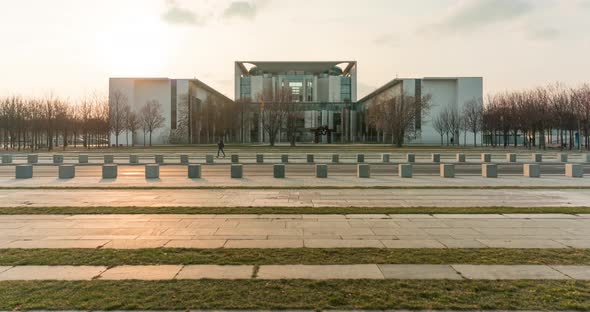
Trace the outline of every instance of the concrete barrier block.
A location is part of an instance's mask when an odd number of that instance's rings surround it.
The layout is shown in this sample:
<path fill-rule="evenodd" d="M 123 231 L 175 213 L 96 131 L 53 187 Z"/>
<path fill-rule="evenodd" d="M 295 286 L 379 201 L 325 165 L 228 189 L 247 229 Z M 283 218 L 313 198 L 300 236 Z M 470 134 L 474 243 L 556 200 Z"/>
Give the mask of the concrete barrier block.
<path fill-rule="evenodd" d="M 264 163 L 264 155 L 262 154 L 256 154 L 256 162 L 259 163 Z"/>
<path fill-rule="evenodd" d="M 27 156 L 27 163 L 31 164 L 38 163 L 38 155 L 36 154 L 30 154 L 28 155 Z"/>
<path fill-rule="evenodd" d="M 540 165 L 538 164 L 524 164 L 523 167 L 524 176 L 527 177 L 536 178 L 540 177 L 541 173 L 540 172 Z"/>
<path fill-rule="evenodd" d="M 71 179 L 75 177 L 75 166 L 73 165 L 60 165 L 58 171 L 58 175 L 59 179 Z"/>
<path fill-rule="evenodd" d="M 231 162 L 234 163 L 239 163 L 239 155 L 235 154 L 232 154 L 231 157 Z"/>
<path fill-rule="evenodd" d="M 132 164 L 138 164 L 139 162 L 139 156 L 137 155 L 129 155 L 129 163 Z"/>
<path fill-rule="evenodd" d="M 12 163 L 13 159 L 12 155 L 2 155 L 2 163 L 4 164 L 8 164 Z"/>
<path fill-rule="evenodd" d="M 306 159 L 307 163 L 314 163 L 314 155 L 312 154 L 306 154 Z"/>
<path fill-rule="evenodd" d="M 163 164 L 164 162 L 164 155 L 155 155 L 155 163 L 158 164 Z"/>
<path fill-rule="evenodd" d="M 363 163 L 365 160 L 365 155 L 363 154 L 358 154 L 356 155 L 357 163 Z"/>
<path fill-rule="evenodd" d="M 102 166 L 102 178 L 105 179 L 113 179 L 117 178 L 118 174 L 118 166 L 115 164 L 106 164 Z"/>
<path fill-rule="evenodd" d="M 568 161 L 568 154 L 566 153 L 561 153 L 557 156 L 560 158 L 558 158 L 560 162 L 567 163 Z"/>
<path fill-rule="evenodd" d="M 540 153 L 534 153 L 530 156 L 532 157 L 532 161 L 538 163 L 542 162 L 542 154 Z"/>
<path fill-rule="evenodd" d="M 360 178 L 370 178 L 370 165 L 368 164 L 358 164 L 357 167 L 357 177 Z"/>
<path fill-rule="evenodd" d="M 506 156 L 506 161 L 508 162 L 512 162 L 512 163 L 517 161 L 517 155 L 513 153 L 507 153 Z"/>
<path fill-rule="evenodd" d="M 413 171 L 412 164 L 399 164 L 398 167 L 398 173 L 399 177 L 404 178 L 412 178 L 413 174 Z"/>
<path fill-rule="evenodd" d="M 565 175 L 568 177 L 578 178 L 582 178 L 584 175 L 584 169 L 583 165 L 579 164 L 566 164 L 565 171 Z"/>
<path fill-rule="evenodd" d="M 63 163 L 64 159 L 64 156 L 62 155 L 53 155 L 53 162 L 54 164 L 58 164 Z"/>
<path fill-rule="evenodd" d="M 18 179 L 28 179 L 33 177 L 33 166 L 31 165 L 17 165 L 15 168 L 15 178 Z"/>
<path fill-rule="evenodd" d="M 206 163 L 209 164 L 213 164 L 214 162 L 214 155 L 210 154 L 207 154 L 206 157 Z"/>
<path fill-rule="evenodd" d="M 185 165 L 189 163 L 189 155 L 185 154 L 181 154 L 180 157 L 180 163 Z"/>
<path fill-rule="evenodd" d="M 188 167 L 188 178 L 195 179 L 200 179 L 201 177 L 201 165 L 199 164 L 189 164 Z"/>
<path fill-rule="evenodd" d="M 78 163 L 81 164 L 87 164 L 89 161 L 89 156 L 86 154 L 79 154 L 78 157 Z"/>
<path fill-rule="evenodd" d="M 455 168 L 453 164 L 441 164 L 440 167 L 440 176 L 446 178 L 454 178 L 455 176 Z"/>
<path fill-rule="evenodd" d="M 316 177 L 319 178 L 327 178 L 328 176 L 328 168 L 327 164 L 316 164 Z"/>
<path fill-rule="evenodd" d="M 389 163 L 390 161 L 390 154 L 388 153 L 385 153 L 381 154 L 381 161 L 384 163 Z"/>
<path fill-rule="evenodd" d="M 145 167 L 145 178 L 148 179 L 158 179 L 159 177 L 159 165 L 157 164 L 146 164 Z"/>
<path fill-rule="evenodd" d="M 285 178 L 285 164 L 274 164 L 273 167 L 273 174 L 274 178 Z"/>
<path fill-rule="evenodd" d="M 590 153 L 586 153 L 588 154 L 585 154 L 585 162 L 588 163 L 590 162 Z"/>
<path fill-rule="evenodd" d="M 488 153 L 482 153 L 481 156 L 481 162 L 486 163 L 488 163 L 492 161 L 492 155 Z"/>
<path fill-rule="evenodd" d="M 104 155 L 103 158 L 105 164 L 110 164 L 114 163 L 114 156 L 112 155 Z"/>
<path fill-rule="evenodd" d="M 465 154 L 463 153 L 457 153 L 456 156 L 456 161 L 459 162 L 465 162 Z"/>
<path fill-rule="evenodd" d="M 284 163 L 288 163 L 289 159 L 289 155 L 287 154 L 282 154 L 281 157 L 281 162 Z"/>
<path fill-rule="evenodd" d="M 239 179 L 243 178 L 243 168 L 242 164 L 231 164 L 231 178 Z"/>
<path fill-rule="evenodd" d="M 482 164 L 482 177 L 491 178 L 497 178 L 498 172 L 497 166 L 496 164 L 492 164 L 486 163 L 487 164 Z"/>
<path fill-rule="evenodd" d="M 440 154 L 438 153 L 432 153 L 431 156 L 431 161 L 435 163 L 440 163 Z"/>
<path fill-rule="evenodd" d="M 407 153 L 409 154 L 406 154 L 406 161 L 409 163 L 414 163 L 415 161 L 415 154 L 411 153 Z"/>
<path fill-rule="evenodd" d="M 339 163 L 339 154 L 332 154 L 332 163 Z"/>

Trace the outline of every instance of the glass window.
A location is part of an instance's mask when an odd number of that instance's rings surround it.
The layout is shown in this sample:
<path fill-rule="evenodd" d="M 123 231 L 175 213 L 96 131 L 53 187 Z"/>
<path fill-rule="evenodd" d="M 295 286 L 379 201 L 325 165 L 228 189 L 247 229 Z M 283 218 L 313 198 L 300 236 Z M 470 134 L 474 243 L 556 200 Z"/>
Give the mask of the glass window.
<path fill-rule="evenodd" d="M 351 100 L 351 81 L 350 77 L 341 77 L 341 81 L 340 98 L 342 102 L 350 102 Z"/>

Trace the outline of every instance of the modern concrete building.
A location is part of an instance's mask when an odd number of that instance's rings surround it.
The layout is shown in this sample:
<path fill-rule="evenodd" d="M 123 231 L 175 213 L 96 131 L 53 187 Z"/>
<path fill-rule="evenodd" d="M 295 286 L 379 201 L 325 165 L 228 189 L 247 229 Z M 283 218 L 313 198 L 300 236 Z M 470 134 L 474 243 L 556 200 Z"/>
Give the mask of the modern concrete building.
<path fill-rule="evenodd" d="M 120 92 L 133 112 L 140 115 L 142 107 L 149 101 L 156 100 L 161 106 L 161 110 L 165 120 L 164 125 L 152 133 L 152 144 L 193 143 L 211 143 L 216 141 L 215 134 L 209 131 L 209 119 L 218 117 L 206 115 L 209 113 L 208 106 L 213 106 L 217 107 L 231 105 L 233 101 L 197 79 L 144 78 L 109 78 L 109 98 L 116 92 Z M 141 129 L 133 136 L 125 132 L 121 133 L 118 140 L 119 144 L 126 144 L 128 134 L 130 143 L 143 145 L 148 139 Z M 115 143 L 115 136 L 111 133 L 111 144 Z"/>
<path fill-rule="evenodd" d="M 463 106 L 469 101 L 475 100 L 481 103 L 483 91 L 483 79 L 480 77 L 425 77 L 420 79 L 398 78 L 393 80 L 362 98 L 358 102 L 365 113 L 369 108 L 380 95 L 395 96 L 406 95 L 420 98 L 428 95 L 430 98 L 430 109 L 428 114 L 423 118 L 417 118 L 417 123 L 415 127 L 420 130 L 418 136 L 405 143 L 428 144 L 440 144 L 440 134 L 436 132 L 432 125 L 432 118 L 437 115 L 446 108 L 452 108 L 457 110 L 457 112 L 462 112 Z M 371 142 L 390 142 L 386 136 L 380 135 L 366 123 L 364 131 L 366 135 L 365 140 Z M 473 135 L 466 135 L 467 144 L 473 144 Z M 455 142 L 463 141 L 465 139 L 456 137 Z"/>
<path fill-rule="evenodd" d="M 239 61 L 235 63 L 235 100 L 258 108 L 263 103 L 278 101 L 279 90 L 286 88 L 290 91 L 290 100 L 298 112 L 296 133 L 297 141 L 330 143 L 355 141 L 357 134 L 356 116 L 357 78 L 355 61 L 295 62 L 273 62 Z M 263 118 L 259 118 L 261 109 L 250 112 L 248 128 L 250 133 L 245 138 L 245 142 L 268 142 L 268 136 L 263 130 Z M 286 132 L 282 130 L 276 139 L 280 142 L 288 140 Z"/>
<path fill-rule="evenodd" d="M 291 132 L 298 142 L 336 143 L 389 142 L 385 134 L 375 130 L 369 123 L 367 111 L 382 94 L 393 96 L 406 95 L 419 97 L 430 95 L 432 107 L 428 116 L 416 120 L 417 135 L 407 143 L 440 144 L 440 136 L 431 126 L 431 118 L 447 107 L 452 107 L 460 111 L 466 102 L 472 100 L 481 100 L 483 91 L 482 77 L 428 77 L 416 79 L 395 79 L 357 101 L 357 63 L 352 61 L 294 62 L 276 62 L 236 61 L 235 66 L 235 92 L 233 101 L 197 79 L 141 78 L 111 78 L 109 82 L 109 95 L 119 92 L 123 94 L 133 111 L 138 113 L 147 101 L 155 100 L 161 104 L 165 125 L 152 134 L 152 144 L 197 143 L 213 143 L 221 137 L 230 142 L 251 143 L 264 143 L 269 141 L 269 130 L 264 124 L 263 111 L 279 101 L 285 101 L 283 94 L 288 91 L 288 106 L 298 113 L 291 115 Z M 287 129 L 281 126 L 276 136 L 276 143 L 288 142 Z M 136 144 L 144 144 L 143 131 L 139 130 L 131 140 Z M 126 144 L 124 131 L 119 137 L 119 144 Z M 115 143 L 115 136 L 111 135 L 111 144 Z M 474 136 L 469 135 L 468 144 Z"/>

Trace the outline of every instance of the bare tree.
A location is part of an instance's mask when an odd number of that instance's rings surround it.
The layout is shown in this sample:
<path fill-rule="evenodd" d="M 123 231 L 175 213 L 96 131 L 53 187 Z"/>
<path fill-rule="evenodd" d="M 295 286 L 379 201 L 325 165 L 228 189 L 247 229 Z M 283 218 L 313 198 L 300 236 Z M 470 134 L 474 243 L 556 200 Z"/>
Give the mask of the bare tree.
<path fill-rule="evenodd" d="M 432 125 L 436 132 L 440 133 L 441 142 L 441 146 L 445 145 L 444 144 L 444 133 L 448 133 L 447 126 L 447 115 L 445 110 L 442 110 L 434 117 L 432 121 Z"/>
<path fill-rule="evenodd" d="M 377 96 L 369 109 L 369 124 L 380 128 L 391 135 L 392 144 L 398 147 L 403 146 L 405 140 L 416 138 L 420 131 L 420 125 L 416 124 L 422 121 L 428 113 L 430 109 L 430 95 L 419 98 L 405 94 L 399 95 L 392 95 L 383 93 Z"/>
<path fill-rule="evenodd" d="M 140 121 L 138 116 L 133 110 L 129 110 L 126 114 L 126 131 L 130 132 L 131 134 L 131 143 L 133 147 L 134 145 L 135 140 L 134 142 L 135 133 L 140 127 Z"/>
<path fill-rule="evenodd" d="M 109 117 L 110 127 L 112 132 L 115 136 L 115 143 L 118 148 L 119 145 L 119 135 L 126 129 L 125 114 L 128 104 L 128 99 L 120 90 L 116 90 L 112 92 L 109 98 Z"/>
<path fill-rule="evenodd" d="M 477 133 L 481 131 L 482 124 L 483 110 L 483 102 L 481 98 L 479 99 L 473 99 L 465 103 L 463 109 L 463 119 L 466 127 L 469 131 L 473 133 L 473 142 L 474 146 L 477 146 Z"/>
<path fill-rule="evenodd" d="M 141 110 L 142 126 L 145 132 L 149 132 L 149 146 L 152 146 L 152 135 L 153 131 L 159 129 L 164 125 L 165 119 L 163 115 L 162 110 L 160 103 L 156 100 L 150 100 L 144 105 Z"/>

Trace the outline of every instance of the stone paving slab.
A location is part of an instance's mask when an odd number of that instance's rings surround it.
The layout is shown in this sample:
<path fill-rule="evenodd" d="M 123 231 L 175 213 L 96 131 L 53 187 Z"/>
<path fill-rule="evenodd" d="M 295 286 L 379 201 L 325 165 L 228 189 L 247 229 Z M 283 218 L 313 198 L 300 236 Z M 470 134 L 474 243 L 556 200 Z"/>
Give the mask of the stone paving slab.
<path fill-rule="evenodd" d="M 158 265 L 136 266 L 124 265 L 111 268 L 99 276 L 100 279 L 107 280 L 128 280 L 132 279 L 141 280 L 169 280 L 174 278 L 180 271 L 184 267 L 181 265 Z"/>
<path fill-rule="evenodd" d="M 261 265 L 255 275 L 254 265 L 140 265 L 134 266 L 126 265 L 113 267 L 108 269 L 103 266 L 28 266 L 4 267 L 0 273 L 0 280 L 89 280 L 93 279 L 112 280 L 161 280 L 184 279 L 306 279 L 318 280 L 335 279 L 394 279 L 405 280 L 410 279 L 433 280 L 449 279 L 456 280 L 466 279 L 477 280 L 546 280 L 551 279 L 566 280 L 570 279 L 581 280 L 590 280 L 590 266 L 572 265 L 465 265 L 399 264 L 353 264 L 349 265 Z"/>
<path fill-rule="evenodd" d="M 551 267 L 556 270 L 574 279 L 579 280 L 590 280 L 590 266 L 585 266 L 565 265 L 552 265 Z"/>
<path fill-rule="evenodd" d="M 173 215 L 140 214 L 136 215 L 0 215 L 0 248 L 105 248 L 126 249 L 151 248 L 371 248 L 590 248 L 590 219 L 583 216 L 560 214 L 537 214 L 522 218 L 518 215 L 506 214 L 484 215 L 471 215 L 468 219 L 456 214 L 453 219 L 443 215 L 379 215 L 378 219 L 370 215 L 201 215 Z"/>
<path fill-rule="evenodd" d="M 461 275 L 449 265 L 430 265 L 400 264 L 393 265 L 381 264 L 377 266 L 382 272 L 385 279 L 449 279 L 458 280 L 462 279 Z"/>
<path fill-rule="evenodd" d="M 255 266 L 249 265 L 185 265 L 175 278 L 178 279 L 248 279 L 252 278 L 254 267 Z"/>
<path fill-rule="evenodd" d="M 0 272 L 0 280 L 4 281 L 13 280 L 90 280 L 107 270 L 107 267 L 103 266 L 32 266 L 16 266 L 4 271 Z"/>
<path fill-rule="evenodd" d="M 260 266 L 256 279 L 314 279 L 318 280 L 329 279 L 384 279 L 383 274 L 377 265 L 373 264 L 361 264 L 357 265 L 266 265 Z"/>
<path fill-rule="evenodd" d="M 532 279 L 570 279 L 570 277 L 548 266 L 540 265 L 452 265 L 453 268 L 461 274 L 464 278 L 482 280 L 509 280 Z"/>

